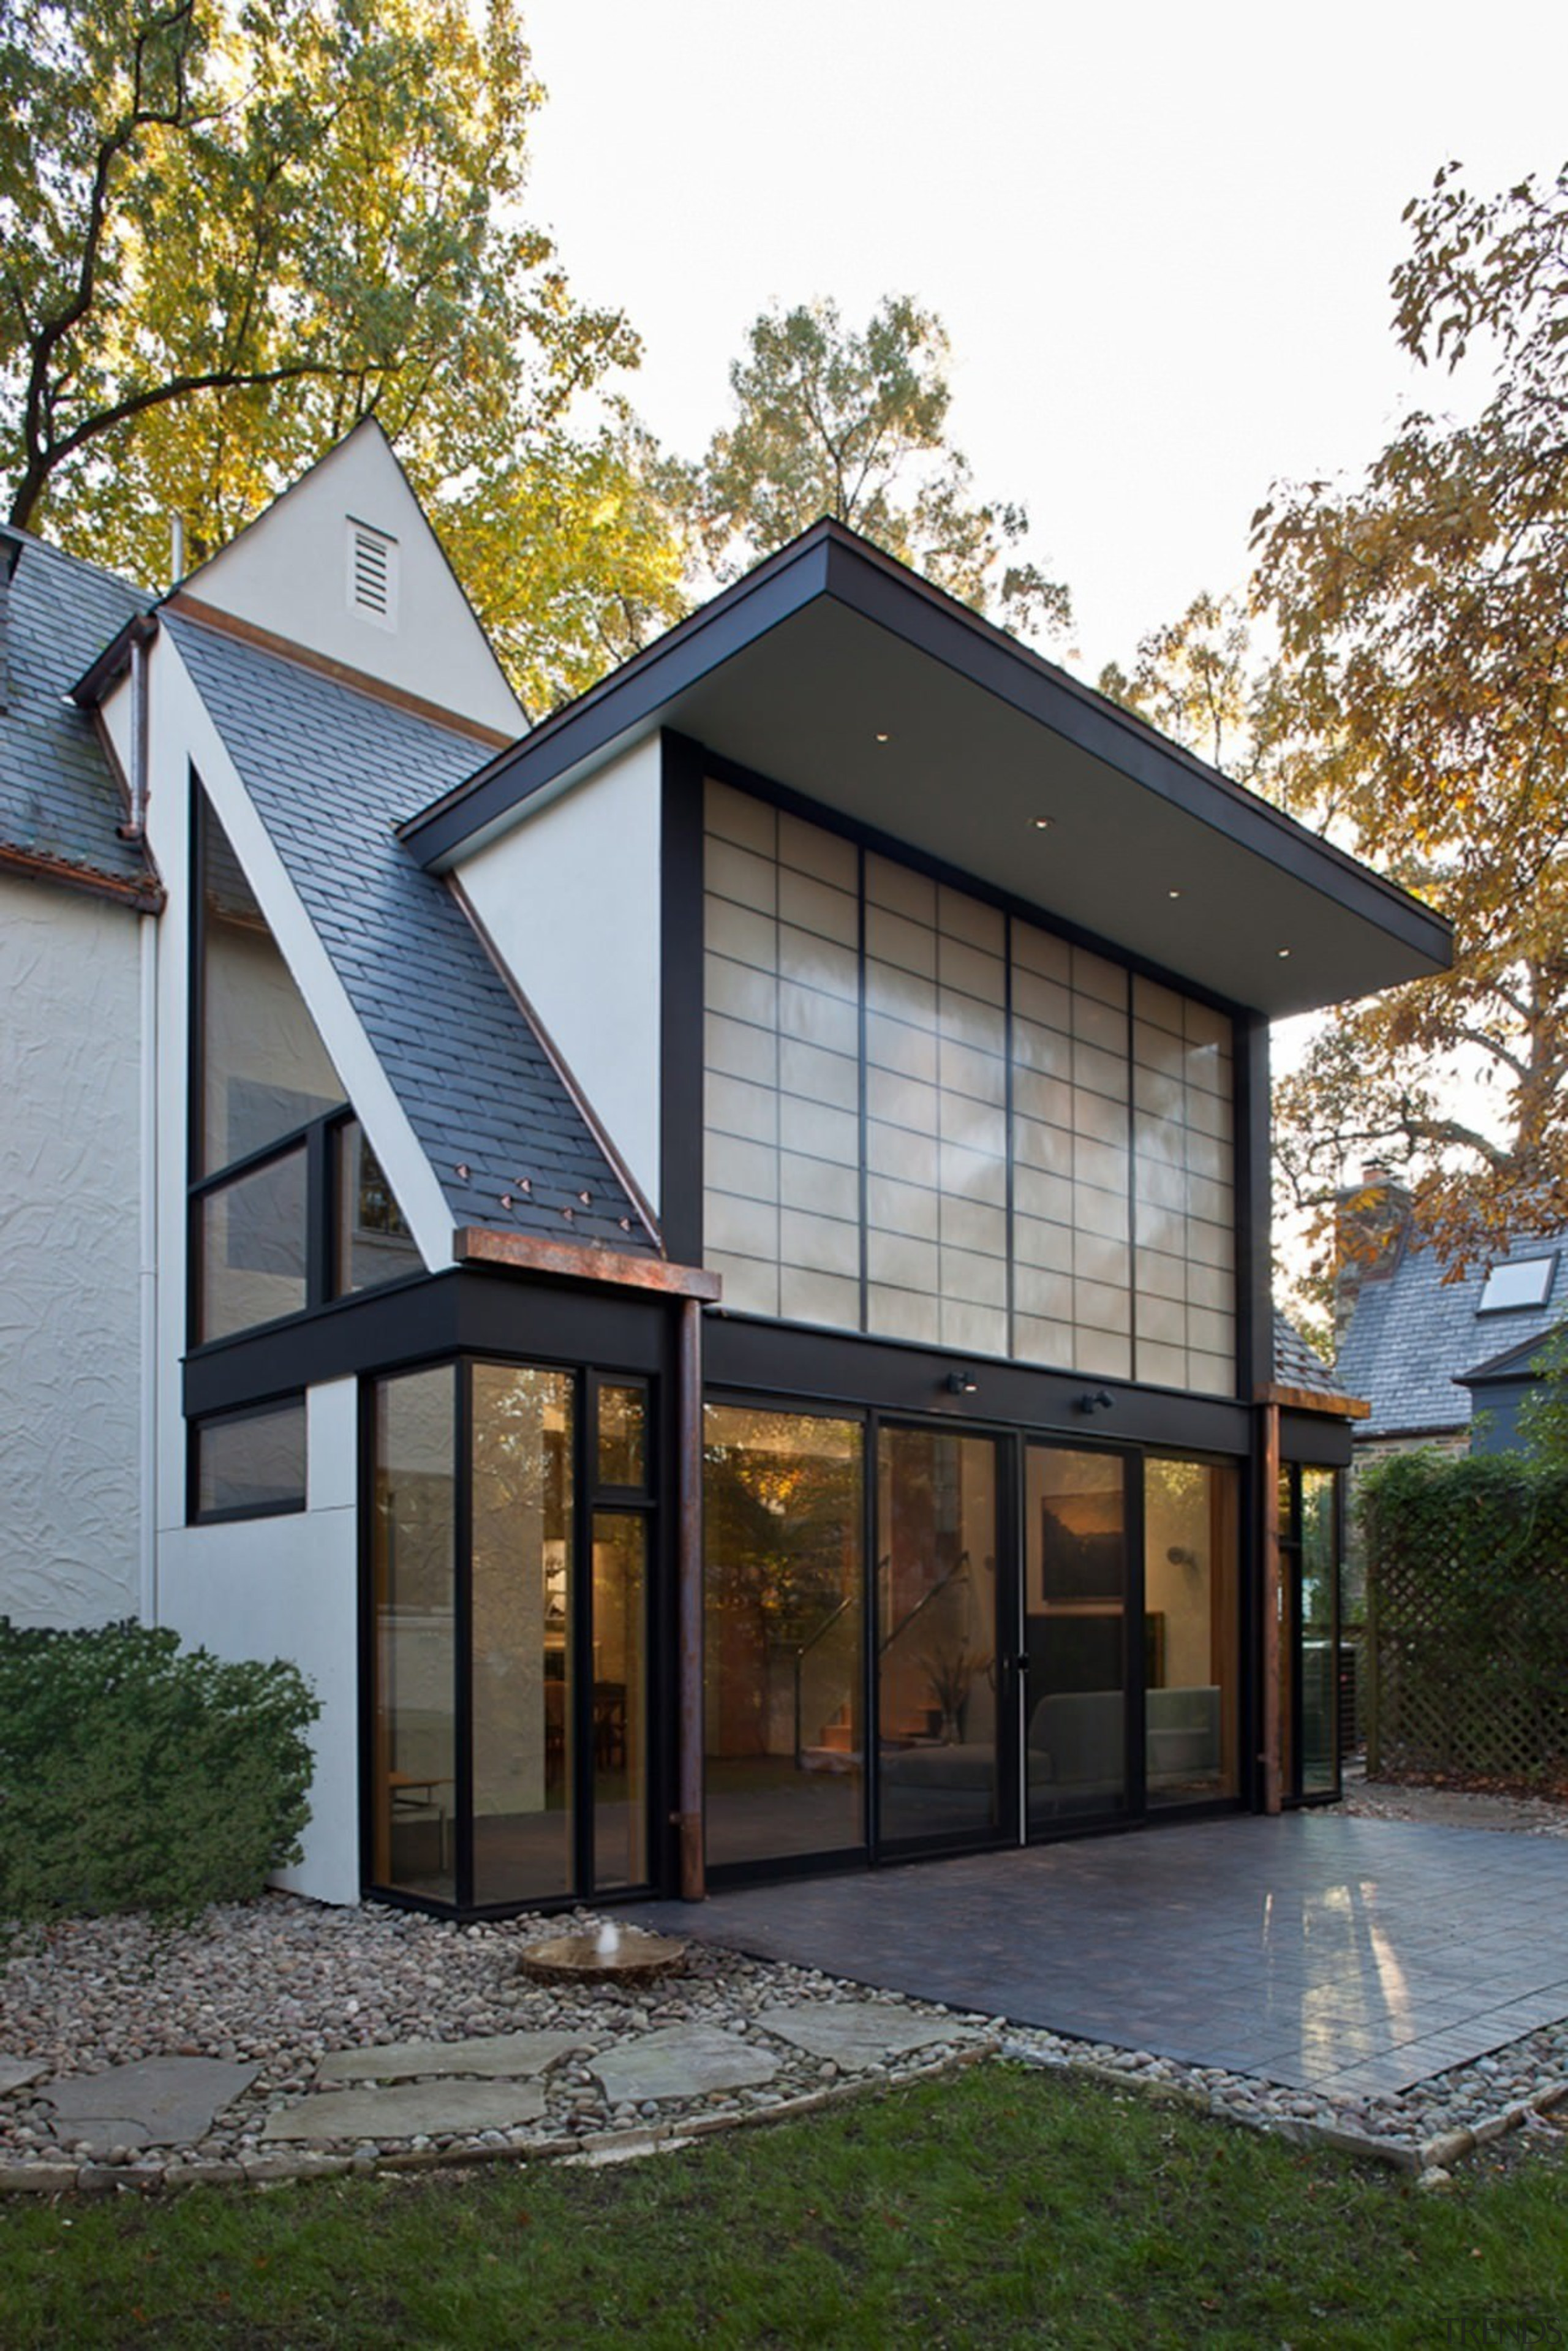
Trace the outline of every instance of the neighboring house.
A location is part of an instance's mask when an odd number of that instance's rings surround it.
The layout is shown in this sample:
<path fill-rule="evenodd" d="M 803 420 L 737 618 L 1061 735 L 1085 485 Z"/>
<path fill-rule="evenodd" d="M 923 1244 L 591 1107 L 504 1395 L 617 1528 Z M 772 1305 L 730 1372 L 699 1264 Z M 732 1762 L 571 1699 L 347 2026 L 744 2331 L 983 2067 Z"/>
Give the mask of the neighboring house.
<path fill-rule="evenodd" d="M 379 429 L 367 424 L 150 614 L 109 615 L 73 691 L 101 725 L 166 898 L 142 977 L 141 1027 L 100 1038 L 102 1070 L 143 1072 L 141 1165 L 116 1177 L 151 1203 L 141 1266 L 147 1614 L 228 1653 L 293 1656 L 323 1696 L 303 1891 L 476 1912 L 1009 1844 L 1078 1829 L 1327 1794 L 1302 1668 L 1318 1619 L 1291 1598 L 1304 1483 L 1333 1497 L 1347 1447 L 1343 1403 L 1277 1360 L 1268 1283 L 1268 1021 L 1444 967 L 1449 935 L 1433 914 L 831 523 L 821 524 L 530 734 Z M 23 1420 L 66 1480 L 92 1396 Z M 36 1211 L 61 1287 L 72 1281 L 68 1188 Z M 59 1123 L 47 1058 L 26 1072 L 37 1123 Z M 88 1309 L 78 1372 L 97 1367 Z"/>
<path fill-rule="evenodd" d="M 1412 1229 L 1410 1195 L 1382 1169 L 1374 1167 L 1344 1198 L 1359 1228 L 1358 1255 L 1343 1249 L 1336 1379 L 1370 1407 L 1354 1437 L 1357 1461 L 1427 1445 L 1452 1452 L 1512 1450 L 1518 1441 L 1517 1407 L 1532 1382 L 1530 1367 L 1550 1332 L 1568 1316 L 1568 1235 L 1517 1238 L 1489 1265 L 1478 1264 L 1459 1280 L 1447 1280 L 1441 1258 Z"/>

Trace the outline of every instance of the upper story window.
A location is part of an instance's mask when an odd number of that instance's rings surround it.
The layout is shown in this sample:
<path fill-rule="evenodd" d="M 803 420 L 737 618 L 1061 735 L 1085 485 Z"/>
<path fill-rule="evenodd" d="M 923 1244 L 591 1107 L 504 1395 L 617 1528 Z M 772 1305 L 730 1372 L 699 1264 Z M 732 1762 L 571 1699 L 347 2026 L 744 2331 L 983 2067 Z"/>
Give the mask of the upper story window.
<path fill-rule="evenodd" d="M 214 810 L 200 789 L 195 792 L 191 1337 L 197 1345 L 294 1314 L 335 1297 L 419 1270 L 422 1261 L 389 1184 L 347 1105 L 342 1084 Z"/>
<path fill-rule="evenodd" d="M 986 903 L 728 787 L 709 782 L 706 815 L 705 1222 L 707 1263 L 724 1274 L 727 1304 L 749 1311 L 1213 1393 L 1235 1392 L 1232 1037 L 1228 1019 Z"/>

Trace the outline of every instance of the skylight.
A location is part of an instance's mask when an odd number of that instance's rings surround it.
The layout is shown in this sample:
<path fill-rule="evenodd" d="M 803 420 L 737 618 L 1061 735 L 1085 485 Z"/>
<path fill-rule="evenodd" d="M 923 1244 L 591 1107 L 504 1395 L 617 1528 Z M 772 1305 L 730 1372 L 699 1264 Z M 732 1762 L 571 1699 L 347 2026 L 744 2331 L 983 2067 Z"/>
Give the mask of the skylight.
<path fill-rule="evenodd" d="M 1555 1253 L 1519 1262 L 1497 1266 L 1490 1272 L 1476 1313 L 1486 1314 L 1543 1306 L 1551 1291 L 1556 1262 Z"/>

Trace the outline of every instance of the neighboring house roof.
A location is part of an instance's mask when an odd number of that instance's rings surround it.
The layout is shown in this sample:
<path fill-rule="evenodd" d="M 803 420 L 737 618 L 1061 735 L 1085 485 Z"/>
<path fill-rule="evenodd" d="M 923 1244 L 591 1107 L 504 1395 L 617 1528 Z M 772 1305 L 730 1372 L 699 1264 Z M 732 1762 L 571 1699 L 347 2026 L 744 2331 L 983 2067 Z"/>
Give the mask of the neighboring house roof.
<path fill-rule="evenodd" d="M 157 904 L 160 894 L 143 844 L 120 838 L 127 805 L 91 716 L 67 699 L 68 688 L 106 642 L 148 607 L 152 599 L 132 586 L 13 527 L 0 528 L 0 575 L 12 565 L 0 674 L 0 863 L 93 885 L 141 905 Z"/>
<path fill-rule="evenodd" d="M 655 1248 L 633 1202 L 521 1005 L 502 978 L 449 885 L 419 869 L 392 830 L 436 789 L 461 782 L 479 757 L 473 737 L 168 610 L 162 622 L 177 647 L 441 1186 L 456 1223 L 653 1255 Z"/>
<path fill-rule="evenodd" d="M 1333 1371 L 1323 1362 L 1291 1322 L 1276 1308 L 1274 1314 L 1274 1378 L 1278 1384 L 1299 1392 L 1339 1399 L 1345 1393 Z"/>
<path fill-rule="evenodd" d="M 1392 1272 L 1384 1279 L 1364 1280 L 1334 1370 L 1344 1388 L 1369 1400 L 1372 1411 L 1362 1433 L 1367 1436 L 1415 1435 L 1465 1428 L 1472 1416 L 1469 1395 L 1459 1383 L 1468 1368 L 1534 1345 L 1568 1312 L 1568 1238 L 1567 1235 L 1521 1240 L 1494 1259 L 1493 1267 L 1555 1256 L 1556 1262 L 1547 1295 L 1538 1306 L 1478 1314 L 1490 1268 L 1478 1265 L 1461 1280 L 1444 1283 L 1442 1261 L 1435 1250 L 1407 1237 Z"/>

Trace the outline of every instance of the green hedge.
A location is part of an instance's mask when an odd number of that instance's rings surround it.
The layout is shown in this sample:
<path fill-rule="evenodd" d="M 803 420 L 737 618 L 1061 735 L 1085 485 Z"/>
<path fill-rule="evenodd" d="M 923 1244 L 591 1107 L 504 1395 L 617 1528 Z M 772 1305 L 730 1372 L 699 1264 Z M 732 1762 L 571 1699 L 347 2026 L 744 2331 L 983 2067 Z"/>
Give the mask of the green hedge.
<path fill-rule="evenodd" d="M 302 1675 L 288 1663 L 225 1663 L 204 1649 L 183 1650 L 176 1634 L 125 1623 L 81 1632 L 20 1628 L 0 1617 L 0 1921 L 34 1922 L 64 1915 L 134 1910 L 188 1917 L 210 1902 L 255 1895 L 274 1869 L 299 1858 L 313 1758 L 305 1733 L 320 1709 Z"/>
<path fill-rule="evenodd" d="M 1368 1644 L 1373 1677 L 1368 1768 L 1457 1774 L 1548 1788 L 1568 1783 L 1568 1470 L 1512 1455 L 1453 1457 L 1416 1453 L 1390 1458 L 1362 1475 L 1358 1499 L 1368 1576 Z"/>

